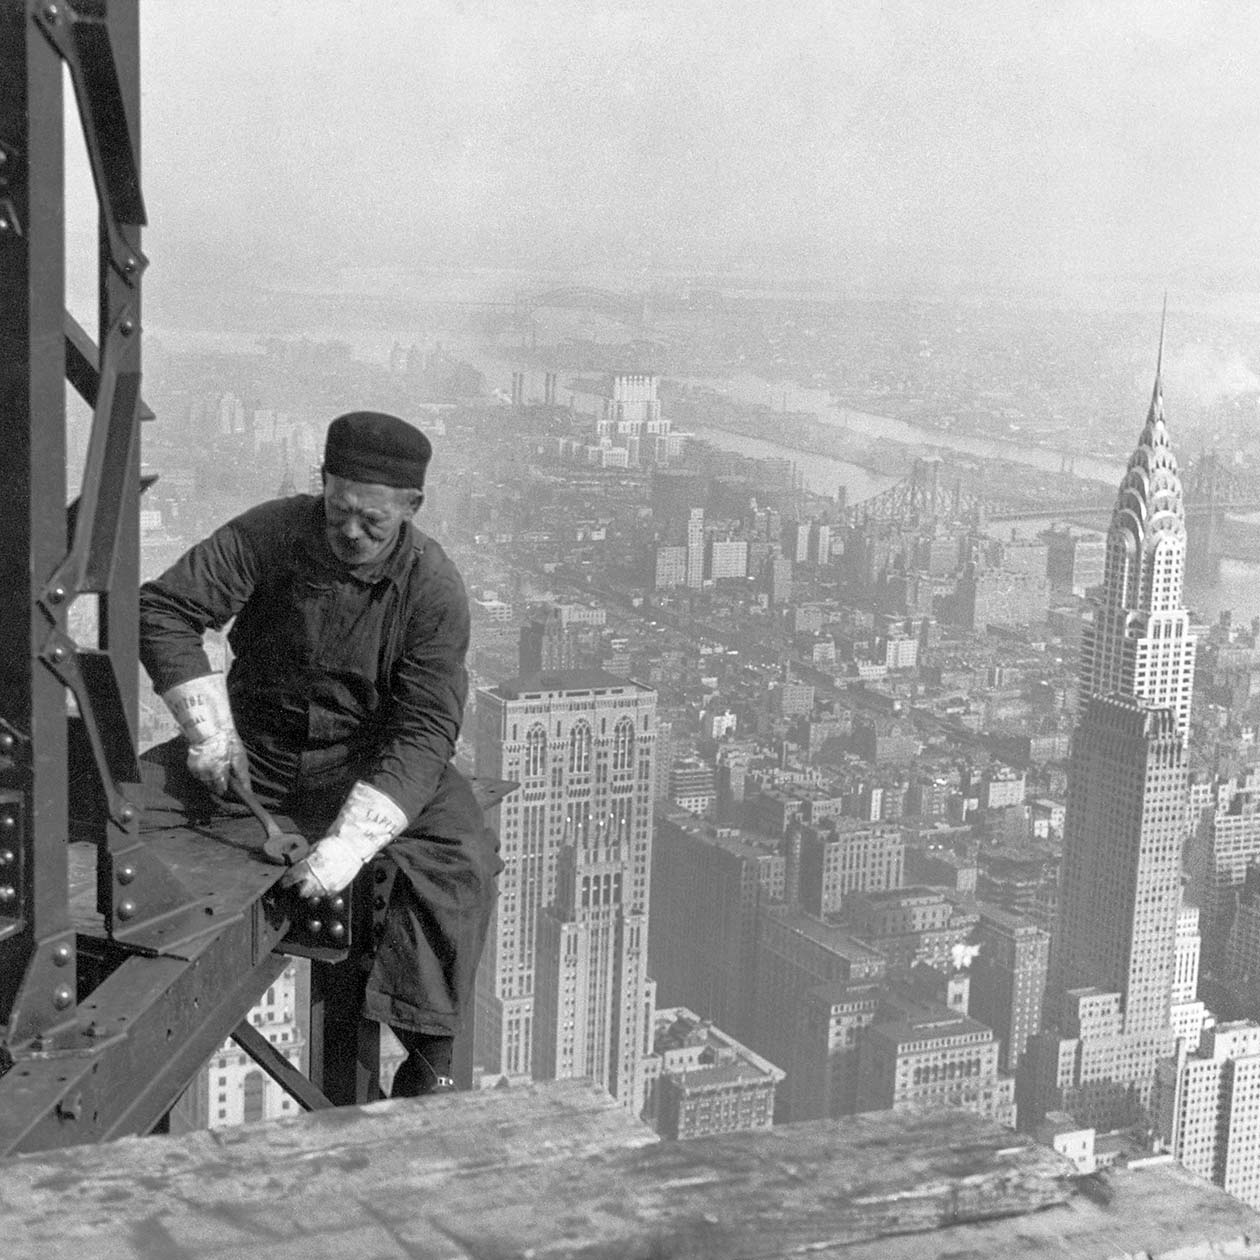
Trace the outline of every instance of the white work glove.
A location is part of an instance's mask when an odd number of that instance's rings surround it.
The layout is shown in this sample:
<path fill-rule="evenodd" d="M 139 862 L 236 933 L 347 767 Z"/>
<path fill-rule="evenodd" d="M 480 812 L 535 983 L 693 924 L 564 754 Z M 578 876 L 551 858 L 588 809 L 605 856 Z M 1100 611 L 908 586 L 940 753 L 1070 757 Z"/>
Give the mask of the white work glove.
<path fill-rule="evenodd" d="M 161 697 L 176 720 L 182 733 L 189 743 L 188 768 L 195 777 L 220 796 L 227 796 L 230 770 L 235 769 L 245 786 L 250 787 L 247 754 L 234 725 L 224 674 L 214 673 L 178 684 L 167 691 Z"/>
<path fill-rule="evenodd" d="M 363 781 L 358 781 L 352 788 L 327 836 L 318 842 L 307 858 L 293 867 L 281 881 L 286 886 L 296 886 L 300 896 L 310 899 L 335 895 L 347 887 L 361 868 L 405 829 L 408 821 L 407 816 L 391 797 Z"/>

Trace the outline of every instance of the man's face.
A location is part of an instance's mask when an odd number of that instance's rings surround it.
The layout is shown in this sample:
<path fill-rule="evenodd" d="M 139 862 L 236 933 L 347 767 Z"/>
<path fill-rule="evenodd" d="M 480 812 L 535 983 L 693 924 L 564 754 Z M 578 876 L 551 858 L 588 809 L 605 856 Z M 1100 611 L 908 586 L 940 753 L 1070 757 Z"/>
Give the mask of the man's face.
<path fill-rule="evenodd" d="M 352 569 L 371 565 L 389 553 L 404 522 L 413 515 L 423 497 L 418 491 L 352 481 L 334 475 L 324 475 L 325 532 L 329 547 L 338 560 Z"/>

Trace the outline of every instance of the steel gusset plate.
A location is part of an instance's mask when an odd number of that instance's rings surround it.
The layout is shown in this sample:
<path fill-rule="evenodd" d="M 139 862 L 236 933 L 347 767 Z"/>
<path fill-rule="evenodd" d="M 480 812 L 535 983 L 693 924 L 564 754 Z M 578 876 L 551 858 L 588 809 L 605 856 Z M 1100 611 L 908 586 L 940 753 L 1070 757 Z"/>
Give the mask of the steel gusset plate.
<path fill-rule="evenodd" d="M 83 1048 L 67 1053 L 22 1052 L 0 1082 L 0 1156 L 108 1140 L 127 1135 L 147 1133 L 174 1104 L 198 1070 L 239 1024 L 241 1016 L 284 969 L 286 958 L 271 952 L 284 931 L 284 919 L 262 900 L 248 914 L 223 927 L 193 960 L 132 958 L 122 963 L 77 1007 Z"/>
<path fill-rule="evenodd" d="M 139 175 L 139 164 L 132 144 L 124 100 L 107 23 L 105 0 L 34 0 L 30 7 L 33 18 L 66 63 L 75 92 L 87 151 L 108 240 L 111 266 L 129 283 L 134 283 L 146 264 L 144 256 L 128 242 L 120 230 L 121 225 L 141 226 L 147 222 Z"/>
<path fill-rule="evenodd" d="M 112 818 L 122 826 L 133 823 L 138 815 L 137 807 L 126 799 L 121 788 L 123 784 L 139 785 L 139 768 L 111 658 L 107 653 L 93 649 L 80 649 L 68 635 L 54 629 L 49 635 L 39 659 L 70 692 L 77 703 Z"/>
<path fill-rule="evenodd" d="M 126 310 L 116 317 L 109 331 L 97 381 L 95 406 L 75 520 L 73 539 L 69 552 L 46 586 L 45 603 L 62 603 L 85 591 L 108 592 L 115 558 L 120 542 L 125 490 L 137 436 L 140 370 L 119 371 L 117 365 L 123 353 L 122 339 L 135 333 L 135 321 Z"/>

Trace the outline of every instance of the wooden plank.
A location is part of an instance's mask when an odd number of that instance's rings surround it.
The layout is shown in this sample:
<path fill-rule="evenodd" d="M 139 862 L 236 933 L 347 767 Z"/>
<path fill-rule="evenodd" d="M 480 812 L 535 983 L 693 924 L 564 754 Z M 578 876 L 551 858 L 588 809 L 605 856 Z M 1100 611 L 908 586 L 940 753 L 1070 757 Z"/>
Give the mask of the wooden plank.
<path fill-rule="evenodd" d="M 647 1260 L 749 1260 L 808 1256 L 813 1260 L 922 1260 L 933 1255 L 985 1260 L 1067 1255 L 1094 1260 L 1130 1255 L 1259 1255 L 1260 1218 L 1227 1195 L 1172 1168 L 1116 1175 L 1110 1189 L 1082 1194 L 1068 1164 L 1053 1152 L 966 1113 L 872 1114 L 841 1123 L 819 1122 L 684 1143 L 664 1143 L 587 1082 L 558 1082 L 508 1090 L 387 1102 L 187 1137 L 136 1139 L 0 1163 L 0 1236 L 4 1260 L 52 1260 L 104 1256 L 114 1260 L 306 1260 L 351 1256 L 374 1260 Z"/>

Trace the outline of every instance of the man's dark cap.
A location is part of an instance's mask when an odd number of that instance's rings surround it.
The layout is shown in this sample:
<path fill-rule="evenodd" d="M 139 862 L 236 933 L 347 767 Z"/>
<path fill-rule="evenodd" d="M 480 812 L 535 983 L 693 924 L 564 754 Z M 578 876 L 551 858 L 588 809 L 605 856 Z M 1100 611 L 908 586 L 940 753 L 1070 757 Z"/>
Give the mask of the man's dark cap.
<path fill-rule="evenodd" d="M 327 432 L 324 459 L 324 473 L 358 482 L 421 490 L 432 451 L 430 440 L 417 428 L 397 417 L 384 413 L 361 411 L 341 415 L 332 422 Z"/>

